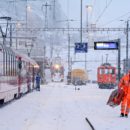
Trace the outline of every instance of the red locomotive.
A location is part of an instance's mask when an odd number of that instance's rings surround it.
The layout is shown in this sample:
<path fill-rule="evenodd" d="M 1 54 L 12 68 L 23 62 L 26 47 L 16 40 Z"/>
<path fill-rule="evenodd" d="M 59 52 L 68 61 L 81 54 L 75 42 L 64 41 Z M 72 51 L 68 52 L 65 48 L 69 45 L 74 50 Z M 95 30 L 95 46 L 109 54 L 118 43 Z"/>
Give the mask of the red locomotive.
<path fill-rule="evenodd" d="M 116 85 L 116 67 L 111 66 L 111 64 L 107 63 L 102 64 L 99 68 L 98 66 L 97 73 L 97 81 L 100 89 L 101 88 L 106 88 L 110 89 L 115 87 Z"/>

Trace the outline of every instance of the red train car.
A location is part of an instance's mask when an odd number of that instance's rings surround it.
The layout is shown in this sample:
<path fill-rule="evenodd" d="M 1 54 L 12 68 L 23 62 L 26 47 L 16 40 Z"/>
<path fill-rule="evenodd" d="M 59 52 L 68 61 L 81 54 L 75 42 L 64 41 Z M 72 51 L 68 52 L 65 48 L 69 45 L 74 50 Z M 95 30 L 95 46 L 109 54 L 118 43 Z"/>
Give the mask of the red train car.
<path fill-rule="evenodd" d="M 98 67 L 97 72 L 97 81 L 100 89 L 101 88 L 106 88 L 110 89 L 115 87 L 116 85 L 116 78 L 117 80 L 116 75 L 116 67 L 111 66 L 111 64 L 107 63 L 106 63 L 102 64 L 102 65 Z"/>

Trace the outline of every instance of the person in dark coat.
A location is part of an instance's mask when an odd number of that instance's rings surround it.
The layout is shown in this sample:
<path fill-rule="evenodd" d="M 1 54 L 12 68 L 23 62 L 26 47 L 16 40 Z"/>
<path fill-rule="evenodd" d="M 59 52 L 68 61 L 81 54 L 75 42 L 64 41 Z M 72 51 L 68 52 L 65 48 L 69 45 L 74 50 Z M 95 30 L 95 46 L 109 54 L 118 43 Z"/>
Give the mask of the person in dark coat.
<path fill-rule="evenodd" d="M 39 74 L 37 74 L 36 77 L 36 90 L 40 91 L 40 86 L 41 78 Z"/>

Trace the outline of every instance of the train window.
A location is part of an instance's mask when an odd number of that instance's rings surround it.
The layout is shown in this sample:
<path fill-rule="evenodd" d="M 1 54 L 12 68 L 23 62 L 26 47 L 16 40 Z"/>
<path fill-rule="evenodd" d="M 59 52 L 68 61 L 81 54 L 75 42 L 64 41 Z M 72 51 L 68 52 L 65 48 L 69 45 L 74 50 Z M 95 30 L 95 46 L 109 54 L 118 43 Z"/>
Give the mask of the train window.
<path fill-rule="evenodd" d="M 9 77 L 11 75 L 10 71 L 11 73 L 11 61 L 10 57 L 11 59 L 9 52 L 8 55 L 8 61 L 7 62 L 8 64 L 7 73 Z"/>
<path fill-rule="evenodd" d="M 109 74 L 109 69 L 105 69 L 105 74 Z"/>
<path fill-rule="evenodd" d="M 112 69 L 109 69 L 109 74 L 112 74 Z"/>
<path fill-rule="evenodd" d="M 102 74 L 104 74 L 104 69 L 100 69 L 99 73 Z"/>
<path fill-rule="evenodd" d="M 14 73 L 14 77 L 16 74 L 16 60 L 14 55 L 13 58 L 13 63 Z"/>
<path fill-rule="evenodd" d="M 5 75 L 7 75 L 8 70 L 7 72 L 8 64 L 8 53 L 6 51 L 6 55 L 5 60 L 6 58 L 5 63 L 5 67 L 6 65 L 5 71 Z"/>
<path fill-rule="evenodd" d="M 13 54 L 12 56 L 12 67 L 13 71 L 12 69 L 12 75 L 15 76 L 15 60 Z"/>
<path fill-rule="evenodd" d="M 12 76 L 12 56 L 13 55 L 9 54 L 9 75 Z"/>
<path fill-rule="evenodd" d="M 14 66 L 14 58 L 12 54 L 11 56 L 11 75 L 13 75 L 14 76 L 15 74 L 14 69 L 15 71 Z"/>
<path fill-rule="evenodd" d="M 4 53 L 0 52 L 0 75 L 3 75 L 3 64 L 4 66 L 3 61 L 3 54 Z"/>
<path fill-rule="evenodd" d="M 10 56 L 8 50 L 6 53 L 6 75 L 9 76 L 10 74 Z"/>
<path fill-rule="evenodd" d="M 115 74 L 115 69 L 113 68 L 112 70 L 112 74 Z"/>
<path fill-rule="evenodd" d="M 11 75 L 13 76 L 14 71 L 13 64 L 13 55 L 12 54 L 10 55 L 11 61 Z"/>
<path fill-rule="evenodd" d="M 14 60 L 15 60 L 15 75 L 17 75 L 17 65 L 16 56 Z"/>

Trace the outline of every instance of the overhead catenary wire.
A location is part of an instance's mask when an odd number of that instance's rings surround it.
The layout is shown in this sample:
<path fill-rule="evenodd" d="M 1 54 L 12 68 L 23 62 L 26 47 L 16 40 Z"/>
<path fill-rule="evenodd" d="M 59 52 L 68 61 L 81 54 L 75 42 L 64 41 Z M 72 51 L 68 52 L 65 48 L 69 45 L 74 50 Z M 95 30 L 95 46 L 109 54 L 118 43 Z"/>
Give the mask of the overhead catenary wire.
<path fill-rule="evenodd" d="M 112 20 L 111 20 L 105 24 L 103 26 L 107 25 L 115 21 L 120 20 L 120 18 L 127 16 L 129 13 L 130 15 L 130 12 L 128 12 L 124 14 L 120 16 L 119 16 L 116 18 Z"/>
<path fill-rule="evenodd" d="M 98 17 L 95 23 L 96 23 L 100 20 L 98 19 L 101 19 L 102 16 L 110 5 L 112 1 L 113 0 L 110 0 L 101 13 Z"/>

